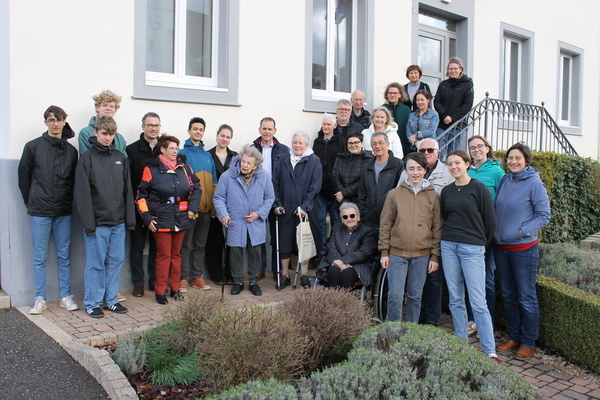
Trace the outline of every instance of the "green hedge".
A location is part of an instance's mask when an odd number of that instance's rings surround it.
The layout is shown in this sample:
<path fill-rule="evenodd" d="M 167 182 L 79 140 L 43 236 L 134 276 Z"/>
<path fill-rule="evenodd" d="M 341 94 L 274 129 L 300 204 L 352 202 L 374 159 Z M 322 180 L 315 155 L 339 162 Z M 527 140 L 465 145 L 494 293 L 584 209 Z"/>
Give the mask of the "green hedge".
<path fill-rule="evenodd" d="M 546 186 L 551 204 L 552 216 L 550 222 L 542 231 L 541 240 L 546 243 L 569 242 L 577 242 L 595 233 L 600 232 L 600 163 L 592 159 L 548 152 L 533 152 L 533 159 L 532 166 L 541 172 L 541 178 Z M 495 156 L 502 161 L 503 168 L 507 171 L 505 163 L 506 151 L 496 151 Z"/>
<path fill-rule="evenodd" d="M 541 344 L 564 355 L 571 361 L 583 367 L 600 373 L 600 297 L 561 282 L 553 278 L 549 278 L 538 274 L 537 285 L 537 290 L 540 307 L 541 325 L 539 340 Z"/>
<path fill-rule="evenodd" d="M 264 384 L 251 382 L 226 391 L 212 398 L 233 400 L 252 399 L 313 399 L 320 400 L 343 399 L 350 400 L 369 399 L 481 399 L 498 400 L 540 399 L 539 395 L 531 385 L 523 380 L 514 372 L 500 365 L 469 345 L 466 341 L 434 327 L 397 322 L 387 322 L 366 331 L 357 339 L 348 355 L 348 360 L 325 369 L 299 381 L 296 392 L 292 394 L 290 386 L 273 381 Z"/>

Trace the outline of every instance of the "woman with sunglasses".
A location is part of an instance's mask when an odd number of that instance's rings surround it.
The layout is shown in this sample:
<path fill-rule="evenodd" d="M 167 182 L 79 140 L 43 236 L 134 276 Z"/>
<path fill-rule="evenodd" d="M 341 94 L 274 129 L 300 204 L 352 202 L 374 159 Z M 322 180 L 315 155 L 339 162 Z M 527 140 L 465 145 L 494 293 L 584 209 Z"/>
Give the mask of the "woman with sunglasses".
<path fill-rule="evenodd" d="M 439 121 L 439 114 L 429 106 L 433 97 L 432 97 L 431 93 L 425 90 L 422 90 L 417 92 L 414 99 L 417 109 L 410 114 L 406 128 L 406 135 L 408 140 L 411 144 L 411 151 L 416 151 L 416 142 L 425 138 L 434 138 Z"/>
<path fill-rule="evenodd" d="M 381 266 L 389 271 L 388 303 L 386 321 L 399 321 L 402 316 L 402 306 L 406 292 L 406 308 L 405 321 L 419 323 L 422 292 L 428 274 L 438 270 L 440 255 L 440 242 L 443 223 L 441 216 L 439 196 L 432 185 L 424 177 L 427 166 L 425 155 L 414 152 L 405 156 L 405 167 L 406 177 L 399 186 L 388 193 L 381 215 L 378 246 L 381 253 Z"/>
<path fill-rule="evenodd" d="M 357 203 L 358 199 L 358 188 L 361 175 L 366 164 L 373 156 L 369 153 L 364 151 L 363 136 L 361 132 L 351 132 L 347 138 L 347 151 L 339 154 L 335 162 L 333 170 L 333 187 L 336 199 L 340 203 L 343 201 Z"/>
<path fill-rule="evenodd" d="M 360 223 L 360 215 L 358 207 L 355 203 L 345 202 L 340 205 L 340 216 L 343 223 L 336 224 L 332 229 L 330 237 L 327 243 L 327 252 L 325 260 L 328 266 L 328 287 L 352 289 L 359 280 L 365 287 L 371 284 L 372 280 L 371 271 L 373 256 L 376 250 L 376 237 L 372 229 Z"/>

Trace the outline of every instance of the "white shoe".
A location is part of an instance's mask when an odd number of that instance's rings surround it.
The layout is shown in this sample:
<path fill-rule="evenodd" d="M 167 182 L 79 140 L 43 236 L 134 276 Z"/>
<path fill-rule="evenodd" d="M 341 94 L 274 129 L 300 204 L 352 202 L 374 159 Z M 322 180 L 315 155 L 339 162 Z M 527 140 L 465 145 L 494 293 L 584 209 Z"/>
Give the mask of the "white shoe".
<path fill-rule="evenodd" d="M 79 309 L 79 307 L 72 297 L 74 297 L 73 295 L 69 295 L 69 296 L 62 297 L 60 300 L 60 307 L 64 308 L 69 311 L 75 311 Z"/>
<path fill-rule="evenodd" d="M 29 314 L 36 315 L 40 314 L 45 310 L 47 309 L 46 302 L 43 297 L 40 296 L 35 298 L 35 302 L 33 307 L 30 309 Z"/>
<path fill-rule="evenodd" d="M 470 321 L 468 324 L 468 329 L 467 329 L 469 337 L 471 335 L 472 335 L 477 332 L 477 326 L 475 322 L 474 321 Z"/>
<path fill-rule="evenodd" d="M 117 294 L 116 298 L 118 302 L 124 302 L 128 299 L 125 296 L 120 293 L 117 293 Z"/>

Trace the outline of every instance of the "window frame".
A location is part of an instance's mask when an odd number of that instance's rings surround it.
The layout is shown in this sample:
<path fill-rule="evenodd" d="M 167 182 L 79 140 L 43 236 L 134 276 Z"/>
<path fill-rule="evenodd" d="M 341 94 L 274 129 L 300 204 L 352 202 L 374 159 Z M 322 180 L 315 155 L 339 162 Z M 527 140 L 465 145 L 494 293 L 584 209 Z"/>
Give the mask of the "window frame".
<path fill-rule="evenodd" d="M 500 97 L 505 100 L 511 101 L 507 95 L 506 71 L 507 63 L 505 46 L 507 41 L 520 43 L 520 57 L 518 69 L 518 93 L 516 102 L 528 104 L 532 103 L 534 60 L 534 48 L 535 33 L 530 31 L 514 26 L 505 23 L 501 23 L 501 30 L 499 50 L 500 54 L 500 64 L 499 89 Z"/>
<path fill-rule="evenodd" d="M 556 94 L 557 98 L 556 107 L 556 120 L 562 131 L 569 134 L 581 134 L 582 108 L 582 88 L 583 66 L 583 49 L 559 41 L 557 55 L 557 83 Z M 570 60 L 569 89 L 569 115 L 567 120 L 562 118 L 563 100 L 563 84 L 564 80 L 563 61 L 566 58 Z"/>
<path fill-rule="evenodd" d="M 239 53 L 239 0 L 213 0 L 214 18 L 219 18 L 213 25 L 213 31 L 217 33 L 212 46 L 213 57 L 212 64 L 216 69 L 211 79 L 195 77 L 179 78 L 172 74 L 151 72 L 146 70 L 146 46 L 147 0 L 135 0 L 134 56 L 134 83 L 133 98 L 155 100 L 238 106 Z M 176 10 L 185 13 L 185 7 L 176 4 Z M 176 28 L 180 31 L 185 29 L 185 24 L 179 24 Z M 163 78 L 158 80 L 147 79 L 150 72 L 150 78 Z"/>

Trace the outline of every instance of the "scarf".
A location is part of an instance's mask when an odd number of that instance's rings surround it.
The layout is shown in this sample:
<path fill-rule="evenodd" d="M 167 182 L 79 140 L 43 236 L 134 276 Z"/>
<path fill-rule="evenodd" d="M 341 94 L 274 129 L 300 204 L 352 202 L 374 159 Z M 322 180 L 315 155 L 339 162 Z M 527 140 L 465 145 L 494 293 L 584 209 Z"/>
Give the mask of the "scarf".
<path fill-rule="evenodd" d="M 303 158 L 312 154 L 313 154 L 313 150 L 311 148 L 307 148 L 300 156 L 296 156 L 293 151 L 293 149 L 290 149 L 290 160 L 292 168 L 293 169 L 295 169 L 296 164 Z"/>
<path fill-rule="evenodd" d="M 242 174 L 240 171 L 240 176 L 245 183 L 248 189 L 250 186 L 251 180 L 256 170 L 255 168 L 254 170 L 253 170 L 247 174 Z"/>
<path fill-rule="evenodd" d="M 158 157 L 160 161 L 167 169 L 171 170 L 175 170 L 175 169 L 177 165 L 177 160 L 175 160 L 171 161 L 161 154 L 160 153 Z"/>

